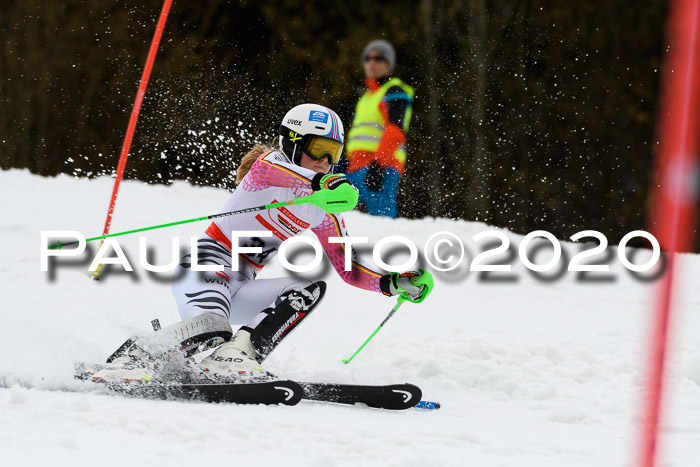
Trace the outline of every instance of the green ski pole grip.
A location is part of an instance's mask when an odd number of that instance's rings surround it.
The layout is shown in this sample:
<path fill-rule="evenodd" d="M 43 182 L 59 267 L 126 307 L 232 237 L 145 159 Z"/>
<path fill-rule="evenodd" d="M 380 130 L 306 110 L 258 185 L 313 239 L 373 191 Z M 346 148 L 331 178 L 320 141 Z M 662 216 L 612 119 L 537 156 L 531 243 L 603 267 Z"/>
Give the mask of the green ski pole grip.
<path fill-rule="evenodd" d="M 333 190 L 319 190 L 308 196 L 297 198 L 294 200 L 294 204 L 313 204 L 328 213 L 337 213 L 349 211 L 355 208 L 359 199 L 359 192 L 355 187 L 348 184 L 344 184 Z"/>

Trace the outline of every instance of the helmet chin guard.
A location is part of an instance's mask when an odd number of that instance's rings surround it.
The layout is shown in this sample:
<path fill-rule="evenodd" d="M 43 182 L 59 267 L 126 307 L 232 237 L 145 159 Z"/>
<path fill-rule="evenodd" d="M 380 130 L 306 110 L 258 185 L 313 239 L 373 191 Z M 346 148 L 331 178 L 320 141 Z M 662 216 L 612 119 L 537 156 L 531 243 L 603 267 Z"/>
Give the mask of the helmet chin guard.
<path fill-rule="evenodd" d="M 344 130 L 342 122 L 336 113 L 327 107 L 315 104 L 301 104 L 289 110 L 283 119 L 279 129 L 279 143 L 280 149 L 295 165 L 300 165 L 302 151 L 309 143 L 312 137 L 316 136 L 326 138 L 344 144 Z"/>

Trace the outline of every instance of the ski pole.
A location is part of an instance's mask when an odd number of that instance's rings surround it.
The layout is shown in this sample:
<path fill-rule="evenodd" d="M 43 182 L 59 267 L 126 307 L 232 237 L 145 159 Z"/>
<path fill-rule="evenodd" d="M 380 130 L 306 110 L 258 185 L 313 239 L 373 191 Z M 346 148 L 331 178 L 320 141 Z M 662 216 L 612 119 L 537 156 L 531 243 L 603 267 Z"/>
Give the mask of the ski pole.
<path fill-rule="evenodd" d="M 387 316 L 382 322 L 374 331 L 357 350 L 351 357 L 347 359 L 343 359 L 342 362 L 346 364 L 350 363 L 354 358 L 370 341 L 379 331 L 384 325 L 396 312 L 406 299 L 403 295 L 399 295 L 396 305 L 392 309 Z"/>
<path fill-rule="evenodd" d="M 247 213 L 293 205 L 306 204 L 313 204 L 327 212 L 332 213 L 342 212 L 350 210 L 356 206 L 358 198 L 358 191 L 349 185 L 342 185 L 334 190 L 320 190 L 310 195 L 298 197 L 292 200 L 280 202 L 223 213 L 147 227 L 116 233 L 87 238 L 86 242 L 151 230 L 189 223 Z M 60 249 L 65 246 L 79 244 L 79 240 L 65 243 L 58 242 L 54 245 L 49 245 L 47 249 Z"/>

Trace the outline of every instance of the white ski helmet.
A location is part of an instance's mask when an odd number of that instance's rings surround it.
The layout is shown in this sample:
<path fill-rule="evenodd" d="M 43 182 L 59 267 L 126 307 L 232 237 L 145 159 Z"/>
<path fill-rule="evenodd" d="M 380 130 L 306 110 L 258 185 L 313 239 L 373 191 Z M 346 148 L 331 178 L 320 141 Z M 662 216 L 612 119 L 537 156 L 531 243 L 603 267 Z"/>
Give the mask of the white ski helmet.
<path fill-rule="evenodd" d="M 327 157 L 331 166 L 337 164 L 343 149 L 344 141 L 344 130 L 342 122 L 336 113 L 326 107 L 315 104 L 301 104 L 288 111 L 282 121 L 279 131 L 279 141 L 280 149 L 295 165 L 300 165 L 302 151 L 314 159 L 320 160 Z"/>

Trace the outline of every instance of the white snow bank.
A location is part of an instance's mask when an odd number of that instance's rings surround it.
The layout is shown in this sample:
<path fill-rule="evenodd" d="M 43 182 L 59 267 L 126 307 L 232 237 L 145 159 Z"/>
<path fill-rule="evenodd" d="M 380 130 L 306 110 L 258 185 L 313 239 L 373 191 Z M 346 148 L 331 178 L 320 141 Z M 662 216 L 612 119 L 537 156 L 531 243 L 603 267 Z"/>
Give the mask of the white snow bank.
<path fill-rule="evenodd" d="M 61 388 L 85 389 L 71 379 L 75 360 L 101 361 L 129 336 L 150 331 L 150 319 L 158 318 L 164 326 L 179 319 L 166 280 L 157 280 L 138 267 L 137 236 L 119 238 L 137 272 L 112 275 L 102 282 L 89 281 L 80 267 L 61 265 L 52 276 L 39 270 L 39 231 L 44 230 L 78 230 L 91 237 L 101 232 L 113 183 L 111 179 L 41 178 L 24 171 L 0 171 L 0 192 L 3 204 L 0 228 L 0 278 L 3 316 L 0 335 L 4 351 L 0 363 L 0 445 L 6 465 L 172 465 L 207 464 L 338 466 L 633 466 L 649 334 L 653 284 L 637 280 L 611 256 L 609 273 L 591 273 L 584 282 L 577 273 L 545 274 L 550 280 L 538 280 L 514 258 L 512 273 L 492 273 L 489 280 L 467 268 L 477 251 L 472 241 L 463 268 L 436 276 L 435 292 L 422 305 L 406 304 L 350 365 L 341 365 L 385 317 L 395 302 L 385 297 L 351 288 L 330 271 L 328 296 L 317 312 L 268 359 L 267 368 L 281 376 L 311 380 L 372 383 L 413 382 L 423 389 L 424 399 L 441 401 L 440 411 L 388 412 L 305 402 L 296 407 L 258 407 L 133 400 L 96 393 L 57 391 Z M 696 287 L 700 262 L 696 255 L 681 255 L 682 285 L 672 329 L 667 414 L 662 430 L 661 459 L 664 466 L 695 466 L 700 453 L 700 294 Z M 226 200 L 226 191 L 193 187 L 181 182 L 166 188 L 129 181 L 122 183 L 111 232 L 214 214 Z M 416 220 L 375 218 L 354 212 L 346 216 L 351 235 L 368 236 L 372 245 L 386 235 L 404 235 L 420 248 L 435 232 L 450 231 L 468 244 L 472 235 L 490 228 L 483 224 L 435 219 Z M 180 236 L 184 245 L 189 237 L 201 235 L 206 222 L 153 231 L 147 234 L 158 255 L 169 256 L 171 235 Z M 276 260 L 263 272 L 262 278 L 287 274 Z M 569 259 L 580 249 L 569 242 L 563 247 Z M 516 250 L 522 237 L 506 232 Z M 541 250 L 535 262 L 546 262 L 550 254 Z M 400 263 L 408 256 L 399 252 L 390 261 Z M 362 258 L 372 263 L 371 252 L 363 248 Z M 645 251 L 634 262 L 644 262 Z"/>

